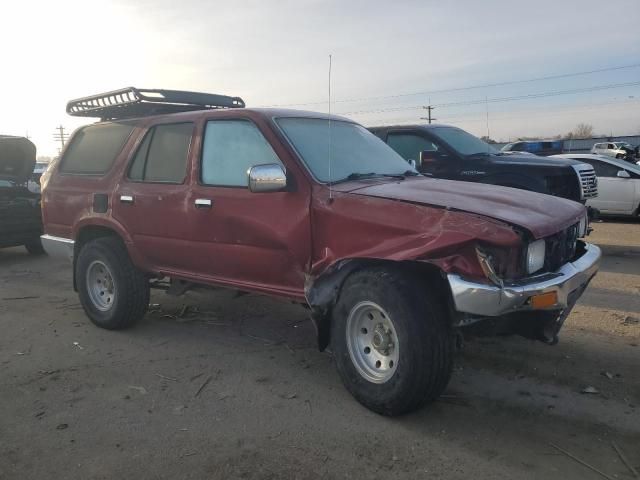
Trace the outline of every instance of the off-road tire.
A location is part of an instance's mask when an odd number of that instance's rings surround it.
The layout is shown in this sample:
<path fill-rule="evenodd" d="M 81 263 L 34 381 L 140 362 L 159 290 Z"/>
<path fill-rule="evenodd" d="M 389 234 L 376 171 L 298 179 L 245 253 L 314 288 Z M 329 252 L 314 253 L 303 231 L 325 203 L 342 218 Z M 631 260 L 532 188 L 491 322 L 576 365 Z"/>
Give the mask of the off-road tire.
<path fill-rule="evenodd" d="M 41 255 L 45 253 L 43 246 L 39 237 L 37 237 L 25 243 L 25 247 L 29 254 L 34 255 Z"/>
<path fill-rule="evenodd" d="M 76 281 L 80 301 L 86 314 L 95 325 L 110 330 L 123 329 L 133 325 L 144 316 L 148 308 L 150 291 L 148 281 L 144 274 L 134 266 L 122 241 L 116 237 L 104 237 L 90 241 L 83 246 L 76 260 Z M 100 262 L 108 267 L 115 289 L 114 301 L 106 311 L 99 309 L 91 298 L 87 281 L 88 269 L 95 262 Z"/>
<path fill-rule="evenodd" d="M 346 388 L 364 406 L 377 413 L 389 416 L 401 415 L 418 409 L 437 398 L 445 389 L 451 377 L 453 364 L 454 340 L 438 289 L 414 276 L 386 268 L 372 268 L 352 273 L 344 283 L 332 316 L 332 346 L 337 369 Z M 351 359 L 347 337 L 348 318 L 354 307 L 363 302 L 372 302 L 382 307 L 392 321 L 397 337 L 399 348 L 396 370 L 390 378 L 383 383 L 374 383 L 361 374 Z"/>

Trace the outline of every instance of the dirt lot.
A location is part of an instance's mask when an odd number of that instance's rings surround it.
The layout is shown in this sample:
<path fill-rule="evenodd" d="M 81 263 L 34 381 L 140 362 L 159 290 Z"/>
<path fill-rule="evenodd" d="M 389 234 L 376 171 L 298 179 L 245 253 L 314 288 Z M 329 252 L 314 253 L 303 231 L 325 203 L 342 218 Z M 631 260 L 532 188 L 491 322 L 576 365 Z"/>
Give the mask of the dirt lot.
<path fill-rule="evenodd" d="M 0 251 L 0 479 L 203 478 L 558 478 L 602 478 L 553 447 L 552 443 L 616 479 L 634 478 L 612 445 L 614 441 L 637 470 L 640 465 L 640 221 L 596 223 L 592 240 L 604 247 L 605 257 L 599 274 L 568 320 L 559 345 L 552 347 L 516 338 L 477 340 L 466 344 L 445 397 L 420 412 L 397 419 L 382 418 L 358 405 L 342 387 L 329 354 L 316 351 L 313 327 L 300 307 L 258 296 L 237 296 L 227 291 L 192 293 L 179 299 L 155 292 L 151 301 L 158 305 L 132 331 L 110 332 L 93 327 L 86 319 L 70 286 L 70 266 L 62 260 L 29 257 L 21 248 Z M 580 393 L 591 386 L 599 393 Z"/>

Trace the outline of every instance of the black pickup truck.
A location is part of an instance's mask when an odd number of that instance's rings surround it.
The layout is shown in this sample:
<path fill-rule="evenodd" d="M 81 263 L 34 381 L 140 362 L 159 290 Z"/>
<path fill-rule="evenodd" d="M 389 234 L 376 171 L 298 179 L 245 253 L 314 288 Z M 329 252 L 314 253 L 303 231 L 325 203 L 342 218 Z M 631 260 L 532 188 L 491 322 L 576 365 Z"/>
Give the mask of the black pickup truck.
<path fill-rule="evenodd" d="M 485 183 L 522 189 L 570 199 L 584 204 L 588 198 L 597 197 L 597 180 L 593 166 L 573 160 L 560 161 L 530 154 L 508 154 L 498 151 L 482 140 L 457 127 L 431 124 L 425 125 L 373 127 L 369 129 L 409 162 L 413 161 L 420 172 L 440 178 Z"/>
<path fill-rule="evenodd" d="M 42 224 L 40 202 L 40 194 L 33 193 L 25 186 L 36 165 L 36 149 L 33 143 L 22 137 L 0 135 L 0 248 L 24 245 L 30 254 L 39 254 L 44 252 L 41 244 Z"/>

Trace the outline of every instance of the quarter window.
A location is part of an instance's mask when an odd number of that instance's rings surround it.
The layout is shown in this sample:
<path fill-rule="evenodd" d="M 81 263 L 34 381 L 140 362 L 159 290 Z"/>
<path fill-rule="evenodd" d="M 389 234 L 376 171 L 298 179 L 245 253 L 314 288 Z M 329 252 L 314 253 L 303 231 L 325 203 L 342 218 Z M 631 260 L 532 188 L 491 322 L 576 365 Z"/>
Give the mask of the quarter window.
<path fill-rule="evenodd" d="M 180 183 L 184 182 L 187 161 L 193 128 L 193 123 L 157 125 L 148 131 L 135 156 L 129 170 L 129 178 L 136 181 L 167 183 Z"/>
<path fill-rule="evenodd" d="M 64 173 L 92 175 L 100 175 L 107 172 L 122 149 L 126 141 L 133 130 L 132 124 L 109 122 L 84 127 L 75 134 L 70 144 L 66 150 L 60 166 L 60 171 Z"/>
<path fill-rule="evenodd" d="M 420 152 L 425 151 L 437 151 L 438 149 L 437 145 L 423 137 L 411 134 L 392 133 L 388 135 L 387 143 L 392 148 L 401 156 L 406 160 L 413 160 L 418 161 L 420 157 Z"/>
<path fill-rule="evenodd" d="M 202 156 L 201 179 L 204 184 L 210 185 L 236 187 L 247 187 L 247 171 L 254 165 L 275 163 L 282 164 L 275 152 L 256 126 L 248 120 L 216 120 L 207 122 L 205 133 Z"/>

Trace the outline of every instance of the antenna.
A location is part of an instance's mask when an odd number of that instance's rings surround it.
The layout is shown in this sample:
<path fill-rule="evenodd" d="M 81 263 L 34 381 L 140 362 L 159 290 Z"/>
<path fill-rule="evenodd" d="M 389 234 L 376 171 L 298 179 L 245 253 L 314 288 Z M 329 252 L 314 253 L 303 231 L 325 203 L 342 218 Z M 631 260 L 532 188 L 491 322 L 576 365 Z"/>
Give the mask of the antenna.
<path fill-rule="evenodd" d="M 486 113 L 486 117 L 487 141 L 488 148 L 487 149 L 487 153 L 489 153 L 491 148 L 489 142 L 490 138 L 489 119 L 488 97 L 485 96 Z"/>
<path fill-rule="evenodd" d="M 332 133 L 331 110 L 331 78 L 332 60 L 332 56 L 333 55 L 329 54 L 329 60 L 328 83 L 328 112 L 329 116 L 328 125 L 329 130 L 328 135 L 328 144 L 329 166 L 329 202 L 333 201 L 332 192 Z"/>

